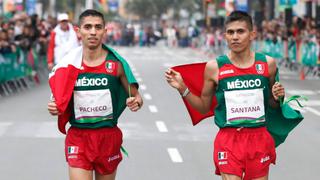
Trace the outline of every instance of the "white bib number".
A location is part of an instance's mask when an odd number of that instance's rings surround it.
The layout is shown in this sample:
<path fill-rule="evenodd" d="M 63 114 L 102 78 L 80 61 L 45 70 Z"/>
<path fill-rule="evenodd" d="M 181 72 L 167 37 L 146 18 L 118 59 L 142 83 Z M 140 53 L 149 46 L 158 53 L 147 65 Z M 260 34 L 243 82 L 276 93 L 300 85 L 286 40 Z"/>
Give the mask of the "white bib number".
<path fill-rule="evenodd" d="M 102 89 L 104 90 L 100 90 L 78 91 L 74 91 L 74 105 L 75 119 L 77 120 L 91 118 L 106 119 L 106 117 L 112 116 L 113 111 L 111 94 L 109 89 Z"/>
<path fill-rule="evenodd" d="M 227 124 L 234 124 L 251 123 L 255 123 L 264 122 L 265 120 L 264 114 L 265 116 L 264 100 L 263 89 L 253 89 L 251 90 L 241 90 L 227 91 L 224 93 L 225 97 L 226 107 Z"/>

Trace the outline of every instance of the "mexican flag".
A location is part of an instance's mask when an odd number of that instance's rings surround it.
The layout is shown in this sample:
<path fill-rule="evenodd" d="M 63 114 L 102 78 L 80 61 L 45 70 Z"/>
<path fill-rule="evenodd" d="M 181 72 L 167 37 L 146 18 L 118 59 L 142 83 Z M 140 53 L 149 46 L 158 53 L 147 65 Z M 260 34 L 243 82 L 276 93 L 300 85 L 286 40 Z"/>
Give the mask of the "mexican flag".
<path fill-rule="evenodd" d="M 68 146 L 68 154 L 78 154 L 79 151 L 79 147 L 77 146 Z"/>
<path fill-rule="evenodd" d="M 276 147 L 283 143 L 289 134 L 304 118 L 299 111 L 295 110 L 290 107 L 288 103 L 291 101 L 298 101 L 297 99 L 302 96 L 292 96 L 286 101 L 280 100 L 280 107 L 275 109 L 271 107 L 269 107 L 266 113 L 266 125 L 269 132 L 272 136 L 275 141 Z M 207 63 L 197 63 L 193 64 L 188 64 L 173 67 L 171 68 L 180 73 L 186 85 L 192 93 L 200 97 L 203 85 L 204 79 L 204 70 Z M 214 109 L 217 103 L 215 95 L 212 100 L 211 111 L 204 115 L 195 110 L 184 98 L 183 100 L 191 118 L 193 125 L 197 124 L 206 118 L 213 116 L 215 115 Z M 276 81 L 279 81 L 279 74 L 277 70 Z"/>
<path fill-rule="evenodd" d="M 60 132 L 66 134 L 65 126 L 68 122 L 71 114 L 70 108 L 70 99 L 71 99 L 75 83 L 81 68 L 82 60 L 82 53 L 83 47 L 81 46 L 72 50 L 65 56 L 63 58 L 60 63 L 55 66 L 52 71 L 49 75 L 49 83 L 54 101 L 57 105 L 58 111 L 62 114 L 58 116 L 58 127 Z M 103 49 L 107 50 L 109 53 L 113 53 L 122 65 L 129 84 L 135 84 L 138 88 L 138 84 L 128 64 L 125 59 L 120 56 L 117 52 L 108 46 L 102 45 Z M 114 112 L 117 118 L 123 112 L 126 106 L 126 100 L 129 96 L 123 86 L 118 94 L 119 103 L 118 112 Z"/>

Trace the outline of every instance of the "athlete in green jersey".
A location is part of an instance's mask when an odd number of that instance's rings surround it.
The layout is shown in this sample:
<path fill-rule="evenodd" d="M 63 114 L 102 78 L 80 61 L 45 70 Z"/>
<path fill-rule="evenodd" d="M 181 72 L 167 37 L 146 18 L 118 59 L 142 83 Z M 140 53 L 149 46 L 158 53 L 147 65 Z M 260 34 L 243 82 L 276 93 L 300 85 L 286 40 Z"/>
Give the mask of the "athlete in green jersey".
<path fill-rule="evenodd" d="M 59 116 L 59 130 L 65 132 L 64 125 L 65 121 L 60 121 L 67 119 L 72 126 L 68 129 L 65 144 L 65 153 L 69 168 L 69 176 L 71 180 L 91 180 L 95 177 L 96 180 L 114 180 L 115 178 L 118 165 L 122 159 L 120 150 L 122 142 L 122 135 L 121 131 L 117 126 L 117 121 L 125 106 L 134 112 L 140 109 L 143 102 L 138 90 L 138 86 L 127 63 L 112 49 L 102 44 L 103 38 L 106 33 L 104 17 L 101 13 L 95 10 L 90 9 L 85 11 L 80 15 L 79 20 L 78 36 L 81 37 L 82 46 L 72 51 L 64 58 L 69 64 L 63 61 L 56 66 L 51 74 L 49 81 L 55 101 L 49 102 L 48 107 L 49 113 Z M 63 110 L 65 103 L 67 110 Z M 68 82 L 61 85 L 64 81 Z M 61 89 L 66 90 L 61 92 Z"/>
<path fill-rule="evenodd" d="M 217 97 L 218 104 L 215 108 L 215 122 L 220 129 L 216 137 L 214 144 L 214 160 L 216 168 L 216 174 L 221 175 L 222 179 L 231 180 L 240 180 L 244 179 L 253 180 L 268 180 L 269 164 L 274 163 L 276 158 L 274 141 L 265 127 L 265 114 L 269 105 L 275 107 L 279 107 L 279 98 L 284 97 L 285 93 L 284 88 L 281 84 L 275 82 L 276 68 L 276 63 L 273 58 L 251 51 L 251 42 L 254 40 L 256 33 L 253 29 L 252 18 L 247 13 L 239 11 L 234 11 L 227 18 L 225 25 L 224 36 L 231 52 L 214 60 L 209 61 L 206 65 L 204 73 L 204 83 L 201 96 L 197 96 L 190 92 L 188 88 L 185 84 L 179 72 L 172 69 L 168 69 L 165 74 L 167 82 L 181 94 L 190 105 L 204 115 L 209 112 L 211 106 L 213 95 Z"/>

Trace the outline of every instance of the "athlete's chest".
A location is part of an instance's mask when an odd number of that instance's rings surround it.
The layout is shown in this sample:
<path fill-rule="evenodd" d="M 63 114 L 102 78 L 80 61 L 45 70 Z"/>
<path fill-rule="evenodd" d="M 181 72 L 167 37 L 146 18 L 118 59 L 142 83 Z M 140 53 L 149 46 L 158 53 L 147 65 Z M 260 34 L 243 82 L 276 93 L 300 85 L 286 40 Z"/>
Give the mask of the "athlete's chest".
<path fill-rule="evenodd" d="M 118 63 L 114 61 L 110 60 L 109 60 L 102 62 L 100 65 L 92 67 L 84 64 L 83 63 L 75 84 L 75 90 L 88 90 L 107 89 L 115 86 L 119 84 L 119 79 L 117 75 L 118 67 Z"/>
<path fill-rule="evenodd" d="M 268 83 L 269 72 L 268 71 L 268 67 L 267 63 L 263 62 L 256 61 L 253 65 L 247 68 L 239 68 L 235 66 L 232 64 L 225 64 L 219 68 L 218 79 L 218 83 L 221 88 L 225 90 L 244 89 L 261 88 L 265 86 L 265 83 Z"/>

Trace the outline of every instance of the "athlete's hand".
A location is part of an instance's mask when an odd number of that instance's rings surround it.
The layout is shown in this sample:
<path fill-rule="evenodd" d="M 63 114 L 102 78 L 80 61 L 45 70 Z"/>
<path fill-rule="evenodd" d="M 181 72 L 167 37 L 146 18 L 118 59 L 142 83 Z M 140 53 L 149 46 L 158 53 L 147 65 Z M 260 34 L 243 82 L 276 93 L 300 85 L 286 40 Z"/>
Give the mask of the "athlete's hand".
<path fill-rule="evenodd" d="M 139 110 L 142 106 L 143 102 L 141 97 L 139 96 L 135 97 L 131 97 L 127 98 L 126 103 L 127 107 L 132 111 L 135 112 Z"/>
<path fill-rule="evenodd" d="M 278 101 L 280 97 L 281 98 L 285 96 L 285 91 L 283 85 L 278 82 L 276 82 L 272 87 L 272 94 L 274 98 L 274 99 Z"/>
<path fill-rule="evenodd" d="M 183 81 L 182 77 L 180 73 L 174 70 L 169 68 L 165 73 L 165 77 L 167 81 L 170 85 L 171 86 L 176 89 L 180 92 L 180 94 L 184 91 L 186 87 Z"/>
<path fill-rule="evenodd" d="M 47 107 L 50 114 L 54 116 L 59 115 L 61 114 L 58 112 L 58 111 L 56 103 L 52 101 L 51 100 L 48 104 L 48 107 Z"/>

